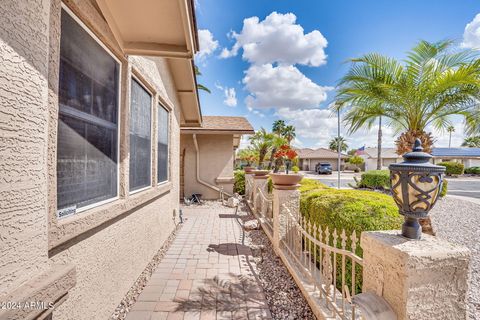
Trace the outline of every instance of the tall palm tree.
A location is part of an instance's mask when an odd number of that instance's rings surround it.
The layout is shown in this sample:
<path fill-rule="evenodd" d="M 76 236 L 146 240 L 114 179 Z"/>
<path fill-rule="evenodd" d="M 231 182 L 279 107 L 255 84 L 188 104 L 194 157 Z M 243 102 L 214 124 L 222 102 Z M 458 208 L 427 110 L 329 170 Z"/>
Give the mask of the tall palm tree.
<path fill-rule="evenodd" d="M 252 135 L 249 139 L 252 145 L 253 149 L 258 152 L 258 164 L 259 168 L 263 168 L 263 162 L 272 145 L 272 141 L 274 137 L 273 133 L 269 133 L 263 128 L 259 129 L 261 130 L 256 131 L 254 135 Z"/>
<path fill-rule="evenodd" d="M 394 130 L 395 135 L 403 132 L 397 140 L 397 153 L 401 154 L 412 147 L 415 138 L 420 138 L 426 152 L 430 152 L 434 141 L 426 130 L 430 127 L 443 131 L 451 125 L 451 115 L 462 115 L 465 121 L 467 135 L 480 131 L 480 106 L 477 101 L 480 97 L 480 65 L 479 52 L 471 50 L 460 50 L 452 51 L 453 41 L 444 41 L 433 43 L 421 40 L 409 53 L 403 62 L 375 53 L 368 54 L 356 59 L 352 59 L 352 66 L 346 75 L 341 79 L 337 92 L 338 106 L 348 107 L 344 120 L 349 126 L 350 132 L 354 132 L 363 127 L 371 127 L 380 115 Z"/>
<path fill-rule="evenodd" d="M 447 128 L 447 132 L 449 133 L 449 148 L 451 147 L 451 143 L 452 133 L 455 132 L 455 127 L 451 125 Z"/>
<path fill-rule="evenodd" d="M 333 151 L 338 151 L 338 145 L 340 145 L 340 150 L 342 151 L 346 151 L 348 148 L 348 146 L 344 137 L 334 137 L 329 143 L 329 149 Z"/>
<path fill-rule="evenodd" d="M 462 147 L 479 148 L 480 148 L 480 136 L 474 136 L 466 138 L 465 137 L 463 144 L 462 142 Z"/>

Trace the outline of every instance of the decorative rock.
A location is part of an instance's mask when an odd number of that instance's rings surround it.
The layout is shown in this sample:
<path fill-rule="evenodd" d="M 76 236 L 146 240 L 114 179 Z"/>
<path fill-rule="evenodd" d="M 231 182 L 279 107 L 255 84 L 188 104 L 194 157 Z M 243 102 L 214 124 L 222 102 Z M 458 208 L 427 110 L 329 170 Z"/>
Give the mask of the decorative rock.
<path fill-rule="evenodd" d="M 258 220 L 254 219 L 254 220 L 247 221 L 243 226 L 245 231 L 247 231 L 258 230 L 260 226 L 259 225 Z"/>
<path fill-rule="evenodd" d="M 230 207 L 237 207 L 239 205 L 240 201 L 237 197 L 230 197 L 227 202 L 227 206 Z"/>

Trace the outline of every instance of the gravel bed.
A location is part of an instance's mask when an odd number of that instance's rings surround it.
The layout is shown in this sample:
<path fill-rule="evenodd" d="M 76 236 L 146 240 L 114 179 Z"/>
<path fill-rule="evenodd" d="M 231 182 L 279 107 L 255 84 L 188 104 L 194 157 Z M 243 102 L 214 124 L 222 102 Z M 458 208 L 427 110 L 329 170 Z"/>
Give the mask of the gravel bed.
<path fill-rule="evenodd" d="M 255 258 L 257 278 L 261 283 L 273 319 L 285 320 L 304 319 L 316 319 L 304 297 L 302 293 L 279 257 L 277 257 L 269 240 L 261 228 L 260 230 L 253 230 L 245 233 L 245 244 L 254 247 L 263 247 L 261 258 Z M 238 214 L 243 222 L 255 219 L 242 204 L 239 207 Z"/>
<path fill-rule="evenodd" d="M 168 250 L 171 244 L 175 238 L 182 225 L 178 223 L 176 228 L 155 255 L 151 261 L 140 275 L 117 307 L 114 312 L 109 319 L 112 320 L 122 320 L 126 318 L 127 314 L 135 303 L 138 297 L 148 282 L 152 274 L 155 270 Z"/>
<path fill-rule="evenodd" d="M 480 204 L 447 196 L 446 198 L 439 200 L 434 208 L 431 212 L 432 224 L 437 236 L 452 242 L 468 247 L 472 252 L 470 271 L 470 277 L 469 281 L 470 285 L 468 297 L 468 315 L 469 319 L 480 319 L 480 233 L 479 229 L 480 223 Z"/>

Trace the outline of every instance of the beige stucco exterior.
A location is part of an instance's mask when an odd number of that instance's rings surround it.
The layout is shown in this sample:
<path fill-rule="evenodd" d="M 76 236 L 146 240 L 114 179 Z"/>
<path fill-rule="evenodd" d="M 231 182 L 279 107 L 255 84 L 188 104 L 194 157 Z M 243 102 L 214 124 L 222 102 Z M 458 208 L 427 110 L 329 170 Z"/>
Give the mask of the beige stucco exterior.
<path fill-rule="evenodd" d="M 181 151 L 184 156 L 183 163 L 183 178 L 184 196 L 188 197 L 195 193 L 200 193 L 204 199 L 219 199 L 220 192 L 200 182 L 202 181 L 219 189 L 223 187 L 224 191 L 229 194 L 233 194 L 234 145 L 233 134 L 196 134 L 198 149 L 198 158 L 199 162 L 197 164 L 197 150 L 195 146 L 193 134 L 181 134 Z"/>
<path fill-rule="evenodd" d="M 100 12 L 95 2 L 86 0 L 74 0 L 63 2 L 100 40 L 121 62 L 119 198 L 106 204 L 82 212 L 60 221 L 56 217 L 56 157 L 58 114 L 58 82 L 61 0 L 0 1 L 0 218 L 0 299 L 14 299 L 23 293 L 28 299 L 27 290 L 36 284 L 31 280 L 40 275 L 51 274 L 53 278 L 68 278 L 62 295 L 68 291 L 68 298 L 53 311 L 54 319 L 107 319 L 125 294 L 174 228 L 174 214 L 178 211 L 179 186 L 180 123 L 182 118 L 178 87 L 173 77 L 169 60 L 163 57 L 128 56 L 119 47 L 110 27 Z M 128 126 L 129 120 L 130 82 L 133 74 L 152 92 L 152 186 L 131 196 L 128 191 L 129 143 Z M 159 101 L 170 110 L 169 165 L 169 181 L 158 186 L 156 177 L 156 107 Z"/>

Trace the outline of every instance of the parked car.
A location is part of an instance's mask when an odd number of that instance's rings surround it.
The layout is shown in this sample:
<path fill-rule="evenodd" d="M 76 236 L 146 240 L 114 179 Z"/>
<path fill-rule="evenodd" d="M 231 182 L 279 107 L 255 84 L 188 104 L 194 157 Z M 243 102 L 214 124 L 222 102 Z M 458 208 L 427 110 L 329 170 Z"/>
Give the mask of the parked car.
<path fill-rule="evenodd" d="M 332 174 L 333 169 L 330 163 L 318 163 L 315 168 L 315 172 L 318 174 Z"/>

